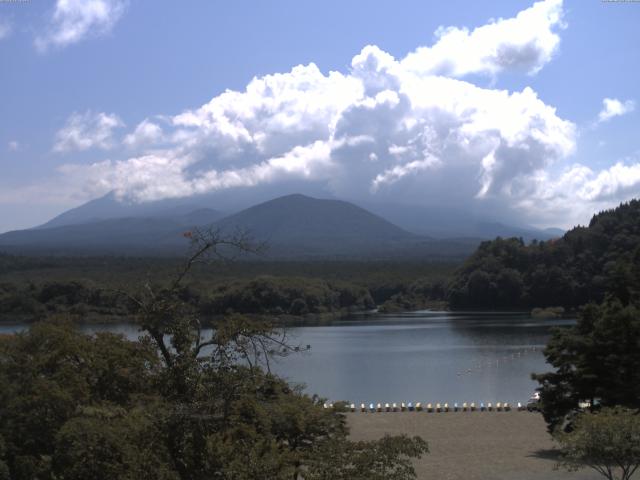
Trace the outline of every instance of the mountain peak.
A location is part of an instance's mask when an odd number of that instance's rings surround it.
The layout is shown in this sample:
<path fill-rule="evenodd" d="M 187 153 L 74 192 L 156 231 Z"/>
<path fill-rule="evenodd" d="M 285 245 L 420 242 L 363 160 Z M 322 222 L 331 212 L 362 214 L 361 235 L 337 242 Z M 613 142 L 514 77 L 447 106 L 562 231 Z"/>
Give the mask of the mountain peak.
<path fill-rule="evenodd" d="M 275 199 L 269 200 L 272 202 L 279 201 L 302 200 L 322 200 L 316 198 L 299 193 L 291 193 L 293 194 L 289 194 L 274 198 Z"/>

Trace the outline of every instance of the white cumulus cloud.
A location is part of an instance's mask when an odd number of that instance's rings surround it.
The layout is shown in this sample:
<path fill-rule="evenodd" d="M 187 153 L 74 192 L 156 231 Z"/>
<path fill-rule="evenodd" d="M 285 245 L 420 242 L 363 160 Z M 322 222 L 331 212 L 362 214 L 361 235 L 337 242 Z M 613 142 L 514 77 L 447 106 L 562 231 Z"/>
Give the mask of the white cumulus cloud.
<path fill-rule="evenodd" d="M 518 92 L 482 88 L 454 77 L 471 72 L 498 72 L 507 68 L 532 72 L 550 59 L 560 40 L 552 30 L 560 25 L 563 4 L 557 0 L 547 0 L 535 4 L 512 19 L 501 19 L 467 33 L 467 42 L 478 43 L 482 48 L 448 49 L 446 55 L 460 66 L 448 71 L 434 65 L 433 56 L 448 44 L 454 28 L 440 34 L 437 43 L 399 60 L 375 46 L 367 46 L 353 58 L 349 71 L 322 73 L 315 64 L 295 66 L 291 71 L 252 79 L 244 91 L 226 91 L 199 108 L 187 110 L 169 119 L 172 129 L 162 136 L 158 127 L 145 120 L 124 141 L 132 145 L 144 138 L 151 146 L 162 137 L 170 142 L 150 155 L 114 160 L 89 167 L 69 167 L 66 171 L 85 172 L 86 181 L 97 189 L 96 193 L 111 190 L 141 201 L 246 186 L 258 186 L 292 178 L 324 183 L 337 196 L 405 196 L 407 200 L 423 202 L 452 196 L 444 180 L 455 177 L 460 187 L 453 192 L 461 202 L 507 195 L 517 197 L 530 191 L 525 178 L 571 154 L 575 147 L 575 126 L 557 115 L 554 108 L 545 104 L 530 87 Z M 513 60 L 503 60 L 507 48 Z"/>
<path fill-rule="evenodd" d="M 50 21 L 43 34 L 37 36 L 35 42 L 36 47 L 41 51 L 45 51 L 51 47 L 64 47 L 78 42 L 90 36 L 98 36 L 108 33 L 120 19 L 127 7 L 129 0 L 57 0 Z"/>
<path fill-rule="evenodd" d="M 57 132 L 55 142 L 53 149 L 56 152 L 81 151 L 95 148 L 107 150 L 114 146 L 114 142 L 113 135 L 115 130 L 125 126 L 122 121 L 116 114 L 99 113 L 95 113 L 88 111 L 84 113 L 73 113 L 68 119 L 64 127 Z"/>
<path fill-rule="evenodd" d="M 621 116 L 631 112 L 635 109 L 635 102 L 631 100 L 621 101 L 615 98 L 603 98 L 603 107 L 598 116 L 598 122 L 605 122 L 616 116 Z"/>
<path fill-rule="evenodd" d="M 570 227 L 575 224 L 574 219 L 588 220 L 595 212 L 616 206 L 619 202 L 640 196 L 640 162 L 636 159 L 631 158 L 623 161 L 619 161 L 607 168 L 597 171 L 587 166 L 579 164 L 571 165 L 555 176 L 543 170 L 533 178 L 534 192 L 530 197 L 519 200 L 519 206 L 534 215 L 539 220 L 543 222 L 552 222 L 560 226 Z"/>
<path fill-rule="evenodd" d="M 181 196 L 237 186 L 252 186 L 288 177 L 325 181 L 336 195 L 379 193 L 403 180 L 411 184 L 433 182 L 433 195 L 441 191 L 443 185 L 430 174 L 436 171 L 441 175 L 462 175 L 465 180 L 464 194 L 470 198 L 512 193 L 517 186 L 514 179 L 530 174 L 570 154 L 575 144 L 573 123 L 562 119 L 529 88 L 519 92 L 485 89 L 460 80 L 406 71 L 402 63 L 376 47 L 369 46 L 354 58 L 351 71 L 345 74 L 334 72 L 324 75 L 314 64 L 295 67 L 290 72 L 253 79 L 244 92 L 227 91 L 200 108 L 186 111 L 172 118 L 174 147 L 164 151 L 167 161 L 158 163 L 157 157 L 138 157 L 112 162 L 109 167 L 127 174 L 115 175 L 106 187 L 141 200 L 149 200 L 169 196 Z M 169 169 L 169 174 L 147 177 L 156 184 L 151 188 L 142 187 L 138 170 L 148 172 L 159 167 Z M 128 139 L 132 142 L 142 128 L 138 126 Z"/>
<path fill-rule="evenodd" d="M 135 130 L 124 138 L 124 144 L 132 148 L 155 144 L 156 144 L 164 140 L 164 136 L 162 128 L 157 124 L 147 119 L 146 119 L 136 126 Z"/>
<path fill-rule="evenodd" d="M 454 28 L 440 29 L 435 44 L 398 59 L 373 44 L 365 47 L 352 60 L 349 69 L 324 73 L 314 64 L 299 65 L 286 72 L 256 77 L 241 91 L 226 90 L 205 104 L 164 119 L 162 127 L 147 118 L 123 139 L 126 146 L 145 148 L 144 154 L 92 163 L 65 165 L 60 172 L 74 184 L 81 184 L 88 197 L 115 191 L 118 196 L 140 201 L 244 189 L 256 192 L 277 190 L 277 185 L 308 185 L 334 195 L 366 203 L 370 200 L 491 210 L 499 206 L 522 218 L 575 221 L 581 210 L 622 199 L 640 190 L 634 176 L 640 165 L 632 161 L 599 173 L 579 164 L 562 171 L 576 149 L 576 126 L 543 101 L 530 86 L 516 92 L 478 86 L 464 76 L 471 73 L 497 75 L 506 70 L 533 74 L 552 59 L 558 47 L 563 12 L 561 0 L 540 1 L 511 19 L 500 19 L 474 29 Z M 116 116 L 105 116 L 98 122 L 86 117 L 72 118 L 58 139 L 59 149 L 107 148 L 113 144 L 112 131 L 123 125 Z M 93 128 L 79 128 L 88 122 Z"/>
<path fill-rule="evenodd" d="M 404 68 L 420 72 L 459 77 L 473 73 L 494 75 L 505 70 L 518 70 L 534 74 L 549 62 L 558 49 L 560 38 L 557 31 L 565 26 L 562 21 L 563 9 L 563 0 L 546 0 L 535 3 L 532 7 L 522 11 L 514 18 L 500 19 L 470 31 L 468 28 L 448 27 L 440 27 L 436 33 L 437 41 L 433 46 L 419 48 L 403 60 Z"/>

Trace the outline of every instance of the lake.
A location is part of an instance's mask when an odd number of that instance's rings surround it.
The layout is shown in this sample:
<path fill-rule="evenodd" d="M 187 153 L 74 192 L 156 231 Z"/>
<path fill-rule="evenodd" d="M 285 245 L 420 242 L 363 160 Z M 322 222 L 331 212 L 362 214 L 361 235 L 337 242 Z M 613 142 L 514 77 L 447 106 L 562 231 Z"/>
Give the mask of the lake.
<path fill-rule="evenodd" d="M 318 394 L 332 401 L 347 400 L 355 403 L 416 402 L 430 403 L 495 402 L 526 402 L 538 384 L 530 379 L 530 373 L 550 370 L 542 354 L 552 327 L 571 325 L 574 321 L 561 319 L 532 319 L 528 314 L 506 313 L 461 313 L 423 311 L 411 313 L 359 315 L 327 325 L 288 328 L 288 334 L 296 344 L 311 345 L 311 351 L 278 360 L 271 368 L 294 383 L 306 383 L 309 392 Z M 102 330 L 124 333 L 128 338 L 137 338 L 138 333 L 135 325 L 92 325 L 81 327 L 86 333 Z M 0 325 L 0 334 L 25 329 L 25 325 Z"/>

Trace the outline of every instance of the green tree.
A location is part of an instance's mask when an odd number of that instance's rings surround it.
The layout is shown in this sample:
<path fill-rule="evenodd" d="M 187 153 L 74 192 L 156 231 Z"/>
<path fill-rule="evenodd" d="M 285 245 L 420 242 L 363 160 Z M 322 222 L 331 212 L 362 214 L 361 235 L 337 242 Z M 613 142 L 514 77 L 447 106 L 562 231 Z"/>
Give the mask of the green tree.
<path fill-rule="evenodd" d="M 578 416 L 571 432 L 558 432 L 554 438 L 560 443 L 562 456 L 558 465 L 572 471 L 587 467 L 596 471 L 609 480 L 630 480 L 640 466 L 640 416 L 637 411 L 606 408 L 597 413 L 583 413 Z"/>
<path fill-rule="evenodd" d="M 588 227 L 577 227 L 569 231 L 561 238 L 525 245 L 522 239 L 512 238 L 483 242 L 456 272 L 449 284 L 448 300 L 453 308 L 482 307 L 543 307 L 558 306 L 577 308 L 589 302 L 602 303 L 609 293 L 626 304 L 640 302 L 640 200 L 633 200 L 614 209 L 601 212 L 593 217 Z M 491 285 L 497 285 L 498 292 L 497 299 Z M 520 286 L 514 271 L 519 274 Z"/>
<path fill-rule="evenodd" d="M 210 338 L 203 338 L 198 312 L 179 299 L 181 283 L 194 263 L 201 261 L 210 253 L 216 254 L 220 248 L 230 248 L 249 253 L 254 249 L 245 236 L 221 237 L 218 232 L 196 232 L 192 234 L 192 252 L 183 269 L 168 288 L 156 288 L 148 284 L 141 295 L 131 297 L 138 307 L 138 321 L 160 353 L 164 365 L 162 387 L 164 398 L 181 407 L 169 421 L 168 448 L 181 480 L 214 477 L 241 479 L 256 478 L 256 472 L 269 472 L 269 478 L 305 478 L 314 457 L 327 449 L 350 447 L 346 428 L 341 414 L 322 409 L 319 398 L 304 395 L 270 373 L 269 362 L 270 357 L 289 355 L 304 349 L 288 343 L 286 333 L 265 322 L 250 320 L 239 315 L 232 315 L 214 323 Z M 414 446 L 419 440 L 405 438 L 406 450 L 399 449 L 389 459 L 389 465 L 405 465 L 406 457 L 419 456 L 424 451 Z M 404 478 L 414 478 L 413 469 L 408 467 Z M 327 457 L 328 462 L 341 462 L 340 457 Z M 372 475 L 377 467 L 371 464 Z"/>
<path fill-rule="evenodd" d="M 540 383 L 542 410 L 551 430 L 564 424 L 568 415 L 579 410 L 580 401 L 589 401 L 593 407 L 598 403 L 604 406 L 623 406 L 631 408 L 640 408 L 640 309 L 632 305 L 623 305 L 619 300 L 611 299 L 599 306 L 592 304 L 585 308 L 575 326 L 556 330 L 544 351 L 547 361 L 554 367 L 555 371 L 534 376 Z"/>
<path fill-rule="evenodd" d="M 10 480 L 9 473 L 9 468 L 6 462 L 6 446 L 3 438 L 0 434 L 0 480 Z"/>
<path fill-rule="evenodd" d="M 175 480 L 179 478 L 172 467 L 166 446 L 163 441 L 164 437 L 161 424 L 153 414 L 159 411 L 149 406 L 137 406 L 130 410 L 109 405 L 98 407 L 85 407 L 76 415 L 64 424 L 57 434 L 53 459 L 53 471 L 62 473 L 64 480 L 83 480 L 87 479 L 104 480 L 120 479 L 125 480 Z"/>
<path fill-rule="evenodd" d="M 316 453 L 316 457 L 311 462 L 305 478 L 309 480 L 402 480 L 414 477 L 415 473 L 410 460 L 428 452 L 428 444 L 419 437 L 410 438 L 405 436 L 385 436 L 380 441 L 340 442 L 334 443 L 324 450 Z"/>
<path fill-rule="evenodd" d="M 416 478 L 410 460 L 426 452 L 426 444 L 418 438 L 393 437 L 365 444 L 350 442 L 343 413 L 322 408 L 322 400 L 293 387 L 270 372 L 270 358 L 292 354 L 305 349 L 289 343 L 285 332 L 265 322 L 250 320 L 236 313 L 214 323 L 211 334 L 205 338 L 198 313 L 182 283 L 192 267 L 210 254 L 225 256 L 229 248 L 244 251 L 253 250 L 244 237 L 223 237 L 214 232 L 193 232 L 193 251 L 170 285 L 147 284 L 138 292 L 124 293 L 136 307 L 135 315 L 142 332 L 137 342 L 113 334 L 82 335 L 70 323 L 59 319 L 35 324 L 27 332 L 0 338 L 0 474 L 13 480 L 94 479 L 124 479 L 199 480 L 213 478 L 236 480 L 266 478 L 273 480 L 316 478 L 324 468 L 341 474 L 335 478 L 391 478 L 401 480 Z M 348 477 L 356 462 L 358 476 Z"/>

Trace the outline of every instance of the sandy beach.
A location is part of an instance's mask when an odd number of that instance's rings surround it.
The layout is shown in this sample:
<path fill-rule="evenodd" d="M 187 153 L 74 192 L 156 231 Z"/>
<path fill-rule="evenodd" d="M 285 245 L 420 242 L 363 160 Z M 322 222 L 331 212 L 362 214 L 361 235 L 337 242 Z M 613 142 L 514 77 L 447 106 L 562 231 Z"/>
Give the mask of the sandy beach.
<path fill-rule="evenodd" d="M 440 480 L 593 480 L 601 478 L 598 474 L 588 469 L 572 473 L 554 469 L 556 455 L 554 443 L 546 431 L 546 425 L 541 415 L 537 413 L 511 411 L 507 412 L 462 412 L 436 413 L 414 412 L 379 413 L 347 413 L 352 439 L 357 440 L 372 440 L 387 434 L 419 435 L 429 442 L 430 453 L 414 463 L 419 480 L 435 479 Z"/>

